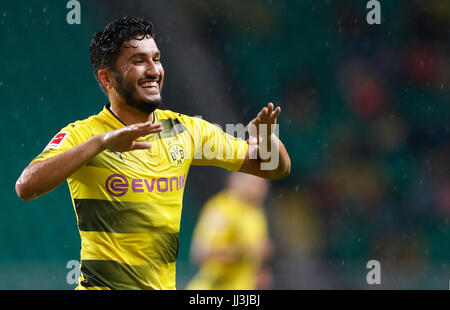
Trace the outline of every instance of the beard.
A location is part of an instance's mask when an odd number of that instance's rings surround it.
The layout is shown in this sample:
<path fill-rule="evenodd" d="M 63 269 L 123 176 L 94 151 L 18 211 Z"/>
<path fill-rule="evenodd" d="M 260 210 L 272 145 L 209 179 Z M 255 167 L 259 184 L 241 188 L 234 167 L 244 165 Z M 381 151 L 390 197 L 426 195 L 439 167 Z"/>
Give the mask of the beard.
<path fill-rule="evenodd" d="M 145 113 L 150 114 L 162 104 L 162 99 L 161 95 L 158 99 L 144 99 L 139 97 L 134 85 L 124 79 L 120 73 L 114 72 L 114 77 L 116 81 L 117 87 L 116 91 L 122 99 L 124 99 L 125 104 L 129 106 L 137 109 Z"/>

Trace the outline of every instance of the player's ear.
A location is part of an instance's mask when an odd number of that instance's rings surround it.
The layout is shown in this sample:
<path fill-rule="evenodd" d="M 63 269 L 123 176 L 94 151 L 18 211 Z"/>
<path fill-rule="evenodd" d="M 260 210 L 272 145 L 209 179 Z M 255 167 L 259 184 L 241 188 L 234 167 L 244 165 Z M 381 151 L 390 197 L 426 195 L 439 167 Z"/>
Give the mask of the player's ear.
<path fill-rule="evenodd" d="M 106 89 L 110 88 L 112 86 L 112 82 L 113 80 L 111 72 L 108 70 L 103 68 L 98 71 L 98 77 L 100 81 Z"/>

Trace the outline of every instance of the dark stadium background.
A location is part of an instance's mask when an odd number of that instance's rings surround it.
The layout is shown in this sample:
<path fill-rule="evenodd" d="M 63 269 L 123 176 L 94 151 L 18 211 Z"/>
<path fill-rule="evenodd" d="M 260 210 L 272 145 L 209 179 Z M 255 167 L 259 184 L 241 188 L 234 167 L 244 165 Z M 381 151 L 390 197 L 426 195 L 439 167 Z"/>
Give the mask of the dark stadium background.
<path fill-rule="evenodd" d="M 57 131 L 68 123 L 97 113 L 107 101 L 94 79 L 89 62 L 88 46 L 94 33 L 114 18 L 125 15 L 147 17 L 154 22 L 166 72 L 163 108 L 191 115 L 199 115 L 215 124 L 247 123 L 263 105 L 272 100 L 283 109 L 280 119 L 280 136 L 292 158 L 292 173 L 287 179 L 273 183 L 266 206 L 276 254 L 271 263 L 274 289 L 448 289 L 450 276 L 450 146 L 449 142 L 450 82 L 450 2 L 445 0 L 381 0 L 382 25 L 367 25 L 366 1 L 309 0 L 173 1 L 81 1 L 81 25 L 68 25 L 66 1 L 2 1 L 0 8 L 0 97 L 2 112 L 1 130 L 0 229 L 0 289 L 74 289 L 66 281 L 66 262 L 79 259 L 80 241 L 66 183 L 50 194 L 31 202 L 23 202 L 15 195 L 14 184 L 23 169 L 43 148 Z M 207 198 L 222 188 L 226 173 L 220 169 L 192 167 L 186 186 L 177 269 L 177 288 L 182 289 L 197 270 L 189 259 L 190 238 L 198 212 Z M 367 285 L 367 262 L 373 258 L 381 263 L 381 285 Z"/>

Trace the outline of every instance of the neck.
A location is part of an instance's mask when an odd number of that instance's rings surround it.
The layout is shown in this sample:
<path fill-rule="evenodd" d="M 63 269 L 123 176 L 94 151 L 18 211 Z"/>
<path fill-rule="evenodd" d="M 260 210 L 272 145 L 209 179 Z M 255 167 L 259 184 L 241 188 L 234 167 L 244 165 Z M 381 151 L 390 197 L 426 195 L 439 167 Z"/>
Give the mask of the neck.
<path fill-rule="evenodd" d="M 117 118 L 127 126 L 138 123 L 141 123 L 149 121 L 153 122 L 153 113 L 146 113 L 139 110 L 135 108 L 129 106 L 122 102 L 111 100 L 111 104 L 110 107 L 111 111 L 115 114 Z"/>
<path fill-rule="evenodd" d="M 236 196 L 240 199 L 248 203 L 249 204 L 257 204 L 257 201 L 255 201 L 250 197 L 246 194 L 245 190 L 231 187 L 229 190 L 232 194 Z"/>

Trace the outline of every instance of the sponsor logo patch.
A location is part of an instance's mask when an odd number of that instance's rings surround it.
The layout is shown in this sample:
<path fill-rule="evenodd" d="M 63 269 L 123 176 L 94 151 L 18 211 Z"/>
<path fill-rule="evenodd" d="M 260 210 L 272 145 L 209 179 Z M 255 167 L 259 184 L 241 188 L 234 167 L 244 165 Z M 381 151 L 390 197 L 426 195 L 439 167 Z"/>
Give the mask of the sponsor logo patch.
<path fill-rule="evenodd" d="M 160 178 L 144 179 L 128 179 L 124 176 L 120 174 L 112 174 L 106 179 L 105 186 L 106 191 L 111 195 L 115 197 L 120 197 L 124 195 L 128 192 L 137 193 L 151 193 L 156 192 L 161 193 L 177 191 L 182 190 L 185 185 L 186 179 L 186 174 L 178 176 Z"/>
<path fill-rule="evenodd" d="M 59 133 L 55 135 L 49 143 L 46 148 L 49 148 L 58 149 L 63 143 L 68 136 L 70 132 L 59 132 Z"/>

